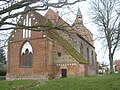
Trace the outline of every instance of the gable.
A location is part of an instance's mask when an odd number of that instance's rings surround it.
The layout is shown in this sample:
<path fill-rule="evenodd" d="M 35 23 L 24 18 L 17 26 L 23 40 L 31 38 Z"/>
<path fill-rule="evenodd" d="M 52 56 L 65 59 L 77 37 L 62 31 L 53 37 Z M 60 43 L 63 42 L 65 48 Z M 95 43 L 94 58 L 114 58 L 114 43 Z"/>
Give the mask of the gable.
<path fill-rule="evenodd" d="M 76 50 L 66 39 L 59 35 L 57 31 L 52 29 L 52 26 L 55 24 L 51 24 L 53 23 L 47 19 L 43 16 L 36 12 L 32 11 L 31 11 L 27 13 L 22 16 L 21 15 L 21 19 L 25 19 L 23 18 L 27 16 L 28 13 L 32 20 L 34 19 L 35 21 L 34 20 L 33 24 L 30 24 L 34 27 L 35 27 L 33 31 L 38 31 L 40 30 L 45 31 L 48 36 L 52 38 L 57 40 L 62 47 L 71 55 L 74 59 L 80 63 L 87 63 L 86 59 L 77 51 Z M 68 30 L 73 30 L 67 23 L 64 22 L 66 26 L 68 26 L 70 27 L 64 28 Z M 60 25 L 63 21 L 60 17 Z M 39 32 L 35 32 L 37 33 Z"/>

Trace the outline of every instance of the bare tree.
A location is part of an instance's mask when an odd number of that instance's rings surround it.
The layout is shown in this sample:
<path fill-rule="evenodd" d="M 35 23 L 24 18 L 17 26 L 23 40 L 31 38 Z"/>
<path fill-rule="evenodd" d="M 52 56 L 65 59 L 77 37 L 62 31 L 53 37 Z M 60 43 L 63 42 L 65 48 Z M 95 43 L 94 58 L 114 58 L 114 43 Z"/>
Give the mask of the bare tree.
<path fill-rule="evenodd" d="M 46 10 L 50 7 L 56 8 L 60 8 L 66 5 L 72 5 L 76 3 L 82 1 L 86 1 L 84 0 L 73 0 L 72 2 L 68 2 L 68 0 L 60 0 L 56 3 L 53 3 L 52 0 L 0 0 L 0 31 L 3 30 L 7 30 L 14 29 L 19 25 L 15 22 L 17 21 L 14 21 L 14 18 L 17 18 L 19 15 L 24 14 L 30 11 L 35 11 Z M 32 7 L 28 10 L 23 12 L 23 11 L 20 10 L 25 7 L 27 6 L 31 6 Z M 6 27 L 5 26 L 5 25 L 10 25 Z"/>
<path fill-rule="evenodd" d="M 8 37 L 6 41 L 6 38 L 3 40 L 1 41 L 6 42 L 7 42 L 8 38 L 9 38 L 8 36 L 12 35 L 11 34 L 11 31 L 15 30 L 19 28 L 23 29 L 26 28 L 32 30 L 36 30 L 33 28 L 42 27 L 47 27 L 50 29 L 54 29 L 53 28 L 60 30 L 63 30 L 63 28 L 61 25 L 60 27 L 56 26 L 53 27 L 53 26 L 48 27 L 48 26 L 44 25 L 34 26 L 29 26 L 21 25 L 18 23 L 19 19 L 19 17 L 23 14 L 25 14 L 31 11 L 44 11 L 48 9 L 49 7 L 58 8 L 62 8 L 63 6 L 67 6 L 74 5 L 74 4 L 82 1 L 86 1 L 84 0 L 75 0 L 71 1 L 65 0 L 56 0 L 56 4 L 53 0 L 0 0 L 0 36 L 3 36 L 3 32 L 6 32 L 7 30 L 7 33 L 5 36 L 6 37 L 7 34 L 7 36 Z M 24 11 L 23 10 L 26 6 L 30 6 L 30 8 Z M 3 47 L 5 45 L 4 43 Z M 45 30 L 47 30 L 46 28 Z"/>
<path fill-rule="evenodd" d="M 114 73 L 113 66 L 113 57 L 116 50 L 120 42 L 120 18 L 119 20 L 120 16 L 119 18 L 120 14 L 120 7 L 119 9 L 120 4 L 120 0 L 91 0 L 91 11 L 90 13 L 92 17 L 92 21 L 98 26 L 98 31 L 102 34 L 99 34 L 99 37 L 100 39 L 105 41 L 104 44 L 106 44 L 107 50 L 108 48 L 109 55 L 110 69 L 110 73 Z"/>

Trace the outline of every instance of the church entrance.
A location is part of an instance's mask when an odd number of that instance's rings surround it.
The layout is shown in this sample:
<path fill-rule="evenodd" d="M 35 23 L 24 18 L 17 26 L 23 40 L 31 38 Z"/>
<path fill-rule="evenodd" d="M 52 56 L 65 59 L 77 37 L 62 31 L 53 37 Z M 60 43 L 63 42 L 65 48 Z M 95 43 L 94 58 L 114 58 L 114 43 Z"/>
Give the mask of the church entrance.
<path fill-rule="evenodd" d="M 63 77 L 67 77 L 67 69 L 61 69 L 61 76 Z"/>

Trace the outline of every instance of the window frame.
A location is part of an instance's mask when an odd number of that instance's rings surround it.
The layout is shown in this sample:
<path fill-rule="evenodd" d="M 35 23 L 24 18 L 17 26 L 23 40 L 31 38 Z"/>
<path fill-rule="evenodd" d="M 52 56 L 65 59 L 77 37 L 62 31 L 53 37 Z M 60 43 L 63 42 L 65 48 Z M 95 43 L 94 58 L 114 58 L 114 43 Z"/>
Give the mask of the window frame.
<path fill-rule="evenodd" d="M 32 68 L 32 61 L 33 61 L 33 53 L 31 49 L 32 49 L 32 47 L 31 44 L 28 41 L 26 42 L 22 45 L 21 52 L 20 56 L 21 58 L 20 58 L 19 66 L 20 68 Z M 25 49 L 25 44 L 27 44 L 30 48 L 27 48 L 27 45 Z M 30 45 L 30 46 L 29 45 Z M 23 49 L 24 48 L 24 49 Z M 31 48 L 31 49 L 30 48 Z M 24 56 L 23 56 L 24 55 Z"/>

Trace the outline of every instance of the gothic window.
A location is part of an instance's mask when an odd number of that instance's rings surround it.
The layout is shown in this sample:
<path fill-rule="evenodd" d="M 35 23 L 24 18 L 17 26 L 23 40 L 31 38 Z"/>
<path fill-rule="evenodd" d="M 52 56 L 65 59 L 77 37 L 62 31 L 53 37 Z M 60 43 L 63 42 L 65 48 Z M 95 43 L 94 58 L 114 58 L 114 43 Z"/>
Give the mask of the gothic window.
<path fill-rule="evenodd" d="M 80 48 L 80 52 L 83 56 L 83 46 L 81 42 Z"/>
<path fill-rule="evenodd" d="M 20 67 L 24 68 L 28 68 L 32 67 L 32 60 L 33 54 L 32 47 L 29 42 L 26 42 L 23 46 L 22 48 L 21 55 Z"/>
<path fill-rule="evenodd" d="M 27 48 L 25 51 L 25 66 L 29 66 L 29 60 L 30 62 L 29 57 L 29 50 Z"/>
<path fill-rule="evenodd" d="M 30 17 L 27 15 L 26 16 L 26 17 L 23 21 L 23 25 L 26 26 L 31 26 L 31 22 L 32 22 Z M 31 36 L 31 30 L 25 29 L 23 29 L 23 38 L 30 38 Z"/>
<path fill-rule="evenodd" d="M 94 55 L 92 50 L 92 63 L 94 63 Z"/>
<path fill-rule="evenodd" d="M 95 64 L 97 60 L 97 54 L 95 52 L 94 59 L 95 63 L 94 61 Z"/>
<path fill-rule="evenodd" d="M 29 58 L 30 60 L 29 65 L 32 66 L 32 52 L 29 53 Z"/>
<path fill-rule="evenodd" d="M 87 59 L 89 62 L 89 49 L 87 47 Z"/>
<path fill-rule="evenodd" d="M 25 62 L 25 55 L 26 54 L 22 53 L 22 62 L 21 63 L 23 67 L 25 65 L 24 60 Z"/>

